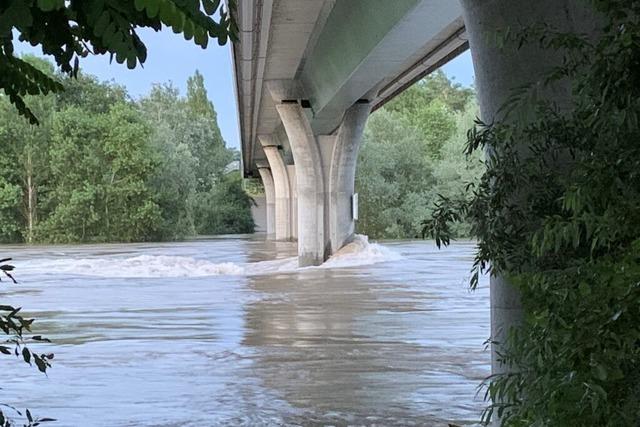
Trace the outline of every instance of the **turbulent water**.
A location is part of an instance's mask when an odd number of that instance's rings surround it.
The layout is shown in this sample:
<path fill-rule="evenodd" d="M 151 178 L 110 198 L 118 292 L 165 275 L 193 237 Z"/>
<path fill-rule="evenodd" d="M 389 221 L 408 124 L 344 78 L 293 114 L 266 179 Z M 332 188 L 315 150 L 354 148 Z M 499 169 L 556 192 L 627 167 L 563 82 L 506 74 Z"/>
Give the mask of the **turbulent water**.
<path fill-rule="evenodd" d="M 259 237 L 204 239 L 178 243 L 31 247 L 3 246 L 1 254 L 13 256 L 19 285 L 2 284 L 2 303 L 20 306 L 37 319 L 34 332 L 54 340 L 42 348 L 55 353 L 54 366 L 45 377 L 17 360 L 3 358 L 0 402 L 31 408 L 35 414 L 59 419 L 51 426 L 413 426 L 445 426 L 449 423 L 474 424 L 483 406 L 476 387 L 489 372 L 489 355 L 483 344 L 490 334 L 487 284 L 471 294 L 466 284 L 473 254 L 473 243 L 459 243 L 439 252 L 431 242 L 388 242 L 378 245 L 361 236 L 320 268 L 297 269 L 294 244 L 266 242 Z"/>

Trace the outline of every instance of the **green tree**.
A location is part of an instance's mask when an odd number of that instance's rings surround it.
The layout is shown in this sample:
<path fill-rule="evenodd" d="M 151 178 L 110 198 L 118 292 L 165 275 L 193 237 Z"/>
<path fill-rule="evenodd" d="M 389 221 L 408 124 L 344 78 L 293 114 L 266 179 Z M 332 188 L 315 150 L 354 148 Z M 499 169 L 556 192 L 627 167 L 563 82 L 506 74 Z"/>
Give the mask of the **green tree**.
<path fill-rule="evenodd" d="M 149 130 L 132 106 L 125 104 L 115 104 L 108 113 L 97 115 L 82 114 L 76 107 L 68 108 L 57 114 L 54 123 L 51 150 L 53 188 L 52 197 L 55 208 L 40 229 L 42 237 L 57 242 L 90 241 L 131 241 L 148 240 L 154 237 L 160 217 L 159 209 L 148 186 L 148 182 L 156 167 L 148 142 Z"/>
<path fill-rule="evenodd" d="M 399 112 L 405 115 L 410 116 L 414 113 L 423 109 L 428 104 L 437 99 L 444 103 L 447 107 L 456 112 L 461 112 L 465 110 L 468 103 L 474 99 L 475 93 L 473 89 L 464 87 L 460 84 L 455 82 L 447 77 L 443 71 L 439 69 L 413 85 L 406 90 L 392 101 L 385 105 L 386 109 Z"/>
<path fill-rule="evenodd" d="M 411 126 L 407 118 L 392 112 L 382 110 L 377 112 L 369 119 L 358 161 L 358 169 L 356 177 L 356 190 L 359 194 L 360 206 L 358 230 L 376 238 L 395 238 L 416 237 L 420 231 L 420 219 L 424 217 L 429 202 L 424 195 L 424 191 L 435 183 L 431 174 L 431 159 L 429 155 L 429 148 L 425 143 L 420 132 Z"/>
<path fill-rule="evenodd" d="M 474 91 L 452 82 L 442 71 L 438 70 L 412 86 L 385 106 L 386 110 L 396 112 L 407 118 L 410 124 L 421 132 L 425 141 L 430 147 L 430 154 L 433 158 L 440 156 L 440 150 L 444 142 L 448 140 L 455 128 L 455 122 L 452 113 L 461 113 L 474 97 Z"/>
<path fill-rule="evenodd" d="M 3 205 L 13 210 L 14 224 L 8 225 L 10 221 L 7 216 L 3 222 L 4 226 L 8 227 L 4 238 L 8 241 L 24 240 L 32 243 L 39 216 L 39 199 L 46 194 L 49 171 L 48 148 L 51 131 L 51 123 L 56 101 L 54 95 L 46 96 L 27 96 L 32 108 L 41 118 L 41 126 L 33 126 L 21 119 L 6 99 L 0 99 L 0 116 L 4 119 L 0 125 L 0 142 L 5 149 L 3 159 L 5 166 L 2 177 L 5 182 L 3 194 Z M 50 63 L 34 56 L 25 56 L 24 60 L 48 75 L 54 75 L 54 70 Z M 18 194 L 17 201 L 14 194 Z M 11 189 L 17 189 L 16 193 Z"/>
<path fill-rule="evenodd" d="M 366 127 L 363 146 L 359 155 L 356 188 L 360 195 L 360 211 L 357 226 L 359 231 L 375 238 L 415 238 L 421 234 L 423 218 L 430 217 L 439 194 L 450 196 L 462 193 L 467 182 L 478 181 L 482 168 L 477 155 L 471 165 L 463 155 L 468 125 L 473 123 L 477 108 L 472 98 L 473 90 L 453 84 L 442 72 L 437 72 L 409 89 L 371 116 Z M 466 236 L 470 231 L 467 223 L 455 225 L 455 236 Z"/>
<path fill-rule="evenodd" d="M 241 187 L 225 175 L 226 167 L 238 154 L 226 147 L 217 124 L 215 110 L 207 98 L 202 76 L 197 73 L 189 82 L 190 96 L 182 97 L 172 85 L 158 85 L 138 103 L 132 102 L 125 89 L 111 82 L 99 82 L 95 77 L 79 73 L 77 79 L 67 79 L 65 92 L 42 97 L 27 98 L 41 118 L 41 126 L 34 126 L 21 119 L 6 99 L 0 99 L 0 141 L 7 147 L 0 163 L 0 240 L 5 241 L 42 241 L 65 242 L 88 241 L 133 241 L 155 239 L 178 239 L 201 233 L 250 232 L 252 225 L 246 218 L 250 209 L 245 203 L 248 199 Z M 31 58 L 29 62 L 51 75 L 54 69 L 48 62 Z"/>
<path fill-rule="evenodd" d="M 0 159 L 0 241 L 5 242 L 11 242 L 20 241 L 22 229 L 18 212 L 21 200 L 21 189 L 19 185 L 12 182 L 11 175 L 13 175 L 15 170 L 13 161 L 3 156 Z"/>
<path fill-rule="evenodd" d="M 208 191 L 229 162 L 233 160 L 232 152 L 227 149 L 218 125 L 217 116 L 213 104 L 208 98 L 202 74 L 197 71 L 187 80 L 187 91 L 186 104 L 190 117 L 189 133 L 187 140 L 191 147 L 192 153 L 198 160 L 196 171 L 198 183 L 198 190 L 202 192 Z"/>
<path fill-rule="evenodd" d="M 159 230 L 159 238 L 164 239 L 178 239 L 194 235 L 196 233 L 194 220 L 197 183 L 196 173 L 198 162 L 192 151 L 189 136 L 191 132 L 191 116 L 176 88 L 170 85 L 155 85 L 148 96 L 139 102 L 145 120 L 152 130 L 151 144 L 158 157 L 159 164 L 150 183 L 156 195 L 156 201 L 160 207 L 162 219 Z"/>
<path fill-rule="evenodd" d="M 209 100 L 206 88 L 205 87 L 203 75 L 197 69 L 192 77 L 190 76 L 187 81 L 187 97 L 186 102 L 192 114 L 208 118 L 213 122 L 217 122 L 217 115 L 213 103 Z"/>
<path fill-rule="evenodd" d="M 103 113 L 107 113 L 113 105 L 130 101 L 128 93 L 124 87 L 112 82 L 100 82 L 95 76 L 84 74 L 80 69 L 75 79 L 63 79 L 64 91 L 55 94 L 57 109 L 63 109 L 66 107 L 77 107 L 83 109 L 85 112 L 98 114 Z"/>
<path fill-rule="evenodd" d="M 119 64 L 126 62 L 129 69 L 144 63 L 147 57 L 147 48 L 136 31 L 140 28 L 151 28 L 159 32 L 164 25 L 205 49 L 210 38 L 216 38 L 220 44 L 225 44 L 229 36 L 234 39 L 237 29 L 231 15 L 225 11 L 219 0 L 139 0 L 124 2 L 120 0 L 99 0 L 77 1 L 53 0 L 6 0 L 0 4 L 0 88 L 4 90 L 12 104 L 33 123 L 37 123 L 37 118 L 24 102 L 24 96 L 57 92 L 64 89 L 58 80 L 42 72 L 28 62 L 14 56 L 14 30 L 18 35 L 19 40 L 28 42 L 33 45 L 41 45 L 44 53 L 52 56 L 63 73 L 76 76 L 79 68 L 79 58 L 92 54 L 110 54 Z M 235 0 L 228 3 L 231 9 L 235 9 Z"/>
<path fill-rule="evenodd" d="M 205 193 L 201 194 L 199 208 L 196 213 L 196 221 L 199 227 L 199 234 L 225 234 L 252 233 L 255 226 L 251 211 L 252 200 L 242 187 L 242 178 L 239 171 L 234 171 L 222 176 L 213 188 Z"/>
<path fill-rule="evenodd" d="M 468 103 L 466 109 L 456 114 L 456 129 L 453 135 L 446 141 L 441 149 L 441 155 L 438 161 L 433 162 L 432 175 L 435 181 L 434 185 L 428 189 L 428 199 L 430 203 L 429 212 L 427 218 L 431 216 L 434 210 L 434 204 L 440 197 L 469 199 L 467 187 L 478 183 L 485 169 L 483 152 L 477 151 L 467 156 L 464 155 L 467 143 L 467 131 L 474 126 L 475 121 L 479 114 L 479 109 L 474 99 Z M 451 230 L 452 236 L 458 238 L 471 236 L 471 224 L 467 220 L 452 224 Z"/>
<path fill-rule="evenodd" d="M 161 235 L 165 238 L 180 238 L 196 234 L 244 233 L 253 231 L 250 209 L 251 199 L 247 196 L 240 183 L 225 173 L 226 166 L 236 157 L 236 153 L 226 147 L 217 123 L 215 109 L 208 99 L 202 75 L 197 72 L 188 82 L 188 93 L 186 98 L 181 98 L 175 86 L 157 86 L 140 103 L 145 119 L 153 129 L 152 144 L 161 157 L 160 164 L 152 181 L 152 185 L 157 194 L 157 200 L 162 213 Z"/>
<path fill-rule="evenodd" d="M 600 0 L 592 2 L 603 24 L 601 38 L 594 40 L 541 25 L 502 38 L 506 49 L 533 43 L 564 57 L 561 65 L 540 81 L 516 91 L 503 109 L 505 116 L 491 124 L 479 122 L 469 135 L 469 152 L 490 149 L 483 177 L 468 200 L 442 200 L 436 216 L 424 225 L 441 241 L 448 242 L 448 222 L 461 219 L 470 221 L 479 245 L 471 285 L 476 286 L 478 274 L 487 269 L 504 277 L 520 291 L 524 314 L 522 325 L 510 331 L 499 358 L 513 368 L 510 372 L 487 379 L 487 395 L 492 401 L 484 415 L 485 421 L 499 413 L 502 426 L 635 426 L 640 424 L 640 322 L 640 164 L 639 129 L 640 101 L 639 75 L 637 64 L 640 31 L 638 3 Z M 535 98 L 537 89 L 551 90 L 558 81 L 571 81 L 571 109 Z"/>

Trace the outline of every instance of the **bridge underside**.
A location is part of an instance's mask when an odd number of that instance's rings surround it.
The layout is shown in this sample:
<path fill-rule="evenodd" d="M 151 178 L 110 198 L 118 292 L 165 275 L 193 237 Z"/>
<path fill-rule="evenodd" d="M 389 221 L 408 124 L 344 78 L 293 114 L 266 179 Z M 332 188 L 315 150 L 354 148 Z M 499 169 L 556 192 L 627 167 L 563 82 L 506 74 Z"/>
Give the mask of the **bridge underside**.
<path fill-rule="evenodd" d="M 318 265 L 351 239 L 355 228 L 353 206 L 356 159 L 364 126 L 369 114 L 419 79 L 468 48 L 459 2 L 448 0 L 259 0 L 241 0 L 237 10 L 241 41 L 233 47 L 242 144 L 242 169 L 245 176 L 261 176 L 264 182 L 268 209 L 268 234 L 278 240 L 297 240 L 300 265 Z"/>
<path fill-rule="evenodd" d="M 297 219 L 299 265 L 317 265 L 351 239 L 354 229 L 352 206 L 356 160 L 362 133 L 368 114 L 392 98 L 409 85 L 468 48 L 467 33 L 470 38 L 482 118 L 492 123 L 513 90 L 527 84 L 540 85 L 550 71 L 562 63 L 562 55 L 544 50 L 534 41 L 507 50 L 490 41 L 496 30 L 509 29 L 516 33 L 530 26 L 544 24 L 560 31 L 594 35 L 602 22 L 588 6 L 574 0 L 459 0 L 241 0 L 239 12 L 242 43 L 234 47 L 242 139 L 243 169 L 246 176 L 252 176 L 259 165 L 267 197 L 271 197 L 276 224 L 279 218 Z M 491 318 L 492 374 L 510 372 L 513 368 L 501 362 L 505 337 L 521 324 L 522 314 L 519 292 L 504 277 L 491 276 Z M 571 105 L 570 80 L 565 79 L 557 90 L 540 92 L 545 100 L 563 106 Z M 293 227 L 273 226 L 276 238 L 294 238 Z M 277 209 L 278 196 L 289 201 Z"/>

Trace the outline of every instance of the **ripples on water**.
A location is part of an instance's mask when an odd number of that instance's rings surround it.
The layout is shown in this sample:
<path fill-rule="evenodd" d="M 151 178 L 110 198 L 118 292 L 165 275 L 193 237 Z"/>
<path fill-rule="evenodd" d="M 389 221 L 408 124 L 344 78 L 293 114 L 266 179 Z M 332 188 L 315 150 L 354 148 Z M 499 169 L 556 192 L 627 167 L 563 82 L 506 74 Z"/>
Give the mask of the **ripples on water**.
<path fill-rule="evenodd" d="M 386 242 L 382 245 L 368 244 L 363 237 L 322 268 L 296 269 L 295 244 L 266 242 L 256 237 L 236 237 L 161 244 L 102 245 L 37 247 L 5 246 L 2 251 L 14 257 L 20 285 L 4 287 L 2 302 L 23 307 L 37 319 L 35 333 L 46 335 L 55 342 L 46 347 L 57 355 L 47 378 L 16 360 L 3 359 L 3 402 L 33 408 L 35 413 L 60 419 L 56 426 L 343 426 L 446 426 L 448 422 L 471 425 L 484 405 L 476 395 L 478 383 L 489 374 L 489 354 L 482 345 L 490 333 L 487 284 L 470 294 L 466 284 L 473 255 L 473 243 L 459 243 L 439 252 L 431 242 Z"/>

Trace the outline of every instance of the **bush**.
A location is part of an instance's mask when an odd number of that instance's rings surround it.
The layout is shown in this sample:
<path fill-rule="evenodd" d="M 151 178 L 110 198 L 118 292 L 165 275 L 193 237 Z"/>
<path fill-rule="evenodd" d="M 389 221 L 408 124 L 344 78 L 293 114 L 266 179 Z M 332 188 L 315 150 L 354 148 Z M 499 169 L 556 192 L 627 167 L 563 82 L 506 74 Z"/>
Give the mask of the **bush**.
<path fill-rule="evenodd" d="M 569 111 L 531 97 L 532 88 L 518 92 L 507 104 L 511 111 L 504 120 L 489 125 L 480 122 L 469 134 L 469 153 L 490 147 L 485 172 L 470 201 L 442 199 L 436 216 L 424 225 L 440 242 L 448 243 L 448 223 L 457 220 L 469 221 L 480 244 L 471 285 L 477 285 L 477 275 L 490 266 L 492 274 L 500 274 L 520 290 L 525 316 L 522 326 L 512 331 L 503 347 L 502 362 L 512 366 L 512 372 L 487 379 L 487 394 L 493 402 L 484 414 L 485 422 L 497 413 L 503 426 L 636 426 L 640 424 L 640 177 L 640 132 L 638 125 L 640 105 L 640 70 L 637 65 L 640 40 L 640 11 L 636 2 L 593 1 L 607 23 L 601 38 L 594 44 L 578 35 L 559 33 L 548 27 L 531 28 L 506 42 L 516 44 L 538 40 L 546 48 L 558 48 L 567 53 L 564 64 L 546 79 L 551 84 L 568 77 L 573 82 L 573 109 Z"/>

